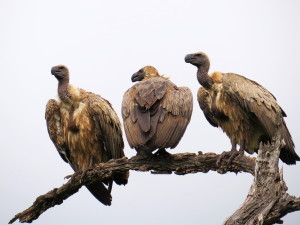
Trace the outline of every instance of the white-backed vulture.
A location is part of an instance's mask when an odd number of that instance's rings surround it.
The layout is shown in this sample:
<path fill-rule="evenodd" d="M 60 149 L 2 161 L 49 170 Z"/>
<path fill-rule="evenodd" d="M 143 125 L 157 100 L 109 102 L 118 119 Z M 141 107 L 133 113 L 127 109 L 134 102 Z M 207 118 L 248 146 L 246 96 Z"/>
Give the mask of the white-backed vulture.
<path fill-rule="evenodd" d="M 45 116 L 49 135 L 60 155 L 65 162 L 69 163 L 74 171 L 85 171 L 96 164 L 113 159 L 120 158 L 124 156 L 123 150 L 124 146 L 120 121 L 117 115 L 109 102 L 100 96 L 76 87 L 69 85 L 69 71 L 67 67 L 63 65 L 58 65 L 51 68 L 51 74 L 55 76 L 58 81 L 58 90 L 59 102 L 51 98 L 47 103 Z M 102 182 L 97 182 L 87 186 L 90 192 L 101 202 L 106 205 L 110 205 L 112 200 L 110 193 L 113 179 L 118 184 L 127 184 L 129 172 L 121 174 L 115 174 L 113 178 Z M 108 188 L 104 185 L 108 185 Z"/>
<path fill-rule="evenodd" d="M 152 154 L 152 152 L 158 149 L 160 154 L 167 153 L 164 148 L 175 148 L 182 137 L 190 121 L 193 107 L 193 101 L 192 94 L 189 88 L 185 87 L 178 87 L 167 78 L 159 74 L 157 70 L 151 66 L 146 66 L 131 76 L 132 82 L 140 81 L 139 82 L 126 91 L 123 97 L 122 106 L 122 115 L 124 123 L 125 133 L 130 147 L 136 149 L 138 155 L 142 155 L 147 156 Z"/>
<path fill-rule="evenodd" d="M 188 54 L 185 58 L 185 62 L 189 63 L 197 67 L 197 79 L 202 86 L 199 90 L 197 95 L 199 104 L 206 118 L 212 126 L 221 128 L 231 140 L 232 148 L 230 152 L 230 163 L 235 156 L 244 154 L 244 150 L 251 154 L 258 151 L 260 141 L 264 143 L 270 142 L 275 133 L 278 126 L 276 124 L 276 116 L 278 113 L 281 117 L 281 136 L 286 144 L 281 148 L 280 159 L 287 164 L 296 164 L 300 159 L 294 149 L 294 144 L 283 117 L 287 116 L 278 104 L 274 96 L 265 88 L 256 82 L 239 75 L 232 73 L 227 73 L 215 72 L 208 76 L 210 64 L 209 58 L 205 53 L 199 52 L 200 53 Z M 238 152 L 236 148 L 237 144 L 241 145 Z"/>

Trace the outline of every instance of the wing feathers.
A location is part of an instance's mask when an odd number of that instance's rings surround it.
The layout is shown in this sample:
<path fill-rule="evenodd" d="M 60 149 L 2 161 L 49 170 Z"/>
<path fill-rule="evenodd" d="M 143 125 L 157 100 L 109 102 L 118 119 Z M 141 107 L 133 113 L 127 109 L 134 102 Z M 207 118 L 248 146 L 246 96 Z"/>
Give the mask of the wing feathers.
<path fill-rule="evenodd" d="M 153 78 L 141 81 L 124 93 L 122 104 L 122 115 L 124 122 L 125 131 L 130 147 L 146 146 L 153 150 L 160 148 L 175 147 L 178 143 L 184 132 L 190 120 L 193 106 L 192 94 L 189 88 L 183 87 L 178 88 L 172 82 L 161 77 L 153 77 Z"/>
<path fill-rule="evenodd" d="M 272 94 L 266 89 L 260 85 L 256 82 L 239 75 L 230 73 L 228 74 L 224 74 L 223 79 L 223 83 L 224 91 L 231 96 L 234 101 L 239 102 L 239 104 L 246 112 L 253 113 L 258 120 L 266 130 L 269 136 L 273 135 L 276 129 L 275 119 L 276 117 L 276 112 L 279 112 L 281 110 L 276 100 Z"/>
<path fill-rule="evenodd" d="M 47 128 L 50 138 L 55 146 L 58 152 L 62 158 L 65 162 L 69 162 L 69 151 L 65 142 L 64 137 L 61 121 L 60 107 L 59 103 L 55 100 L 54 99 L 50 99 L 47 104 L 46 107 L 45 117 L 47 125 Z"/>
<path fill-rule="evenodd" d="M 110 158 L 120 158 L 124 156 L 123 147 L 124 149 L 124 144 L 122 136 L 121 125 L 117 115 L 108 101 L 104 99 L 99 96 L 92 93 L 89 93 L 88 97 L 89 101 L 89 110 L 90 114 L 95 122 L 96 126 L 95 129 L 95 133 L 98 139 L 98 140 L 102 140 L 104 146 L 104 150 L 106 150 Z"/>
<path fill-rule="evenodd" d="M 88 185 L 86 185 L 87 189 L 93 194 L 93 196 L 105 205 L 111 205 L 112 198 L 108 190 L 104 185 L 102 182 L 98 182 Z"/>
<path fill-rule="evenodd" d="M 201 87 L 198 89 L 197 98 L 198 102 L 200 107 L 204 114 L 207 120 L 212 126 L 217 127 L 218 127 L 217 119 L 215 117 L 211 110 L 211 107 L 212 101 L 211 97 L 209 93 L 205 88 Z"/>
<path fill-rule="evenodd" d="M 150 114 L 149 110 L 147 110 L 144 108 L 141 109 L 141 107 L 135 107 L 133 110 L 133 112 L 134 110 L 137 116 L 137 120 L 140 127 L 142 131 L 146 133 L 147 132 L 149 132 L 150 128 Z"/>
<path fill-rule="evenodd" d="M 286 145 L 283 148 L 280 153 L 280 158 L 281 160 L 289 165 L 294 164 L 296 164 L 296 161 L 300 161 L 300 158 L 295 151 L 295 146 L 292 139 L 290 134 L 288 130 L 285 122 L 284 119 L 282 119 L 283 123 L 281 129 L 282 130 L 281 133 L 282 137 L 284 140 Z"/>
<path fill-rule="evenodd" d="M 246 118 L 253 121 L 258 124 L 262 127 L 270 139 L 273 136 L 278 128 L 276 121 L 277 114 L 280 113 L 282 117 L 287 116 L 278 104 L 275 97 L 265 88 L 256 82 L 239 75 L 230 73 L 228 74 L 224 74 L 223 79 L 223 88 L 227 95 L 242 108 L 245 113 Z M 294 164 L 300 160 L 299 156 L 295 153 L 294 147 L 295 147 L 290 134 L 286 126 L 284 119 L 282 118 L 281 135 L 284 140 L 286 144 L 281 150 L 280 157 L 282 161 L 288 164 Z"/>

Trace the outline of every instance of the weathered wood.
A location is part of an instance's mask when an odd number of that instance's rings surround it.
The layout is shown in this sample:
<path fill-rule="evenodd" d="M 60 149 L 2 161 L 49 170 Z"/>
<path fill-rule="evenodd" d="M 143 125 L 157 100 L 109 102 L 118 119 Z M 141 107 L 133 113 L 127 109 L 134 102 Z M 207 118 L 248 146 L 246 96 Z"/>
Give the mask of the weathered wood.
<path fill-rule="evenodd" d="M 281 218 L 287 214 L 291 212 L 298 211 L 300 210 L 300 198 L 297 198 L 286 193 L 284 193 L 276 204 L 273 205 L 272 211 L 270 211 L 269 215 L 267 215 L 263 224 L 266 225 L 270 224 L 279 223 Z"/>
<path fill-rule="evenodd" d="M 186 153 L 177 154 L 166 156 L 155 156 L 148 158 L 143 158 L 133 157 L 129 159 L 125 158 L 118 159 L 99 164 L 94 168 L 86 172 L 84 178 L 81 171 L 74 174 L 67 183 L 60 187 L 52 190 L 45 194 L 38 197 L 31 207 L 18 214 L 8 223 L 12 223 L 19 219 L 20 222 L 25 222 L 30 223 L 37 218 L 44 212 L 50 208 L 60 204 L 66 199 L 78 191 L 83 185 L 111 177 L 113 173 L 129 170 L 142 171 L 149 171 L 155 174 L 170 174 L 174 173 L 180 175 L 191 173 L 215 171 L 222 174 L 229 172 L 246 172 L 254 175 L 254 180 L 247 197 L 241 208 L 225 221 L 224 225 L 256 224 L 267 225 L 277 223 L 282 223 L 281 218 L 288 213 L 295 211 L 300 210 L 300 199 L 286 193 L 287 188 L 283 179 L 283 172 L 278 170 L 278 161 L 280 150 L 280 137 L 276 136 L 274 143 L 270 145 L 261 146 L 258 155 L 257 159 L 244 156 L 239 158 L 234 159 L 231 165 L 227 165 L 228 159 L 224 159 L 219 167 L 215 165 L 220 155 L 213 153 L 200 154 Z"/>
<path fill-rule="evenodd" d="M 229 172 L 235 172 L 233 173 L 244 172 L 254 174 L 255 158 L 252 158 L 244 156 L 234 160 L 231 165 L 227 165 L 227 159 L 224 159 L 219 167 L 215 166 L 220 155 L 213 153 L 208 153 L 204 154 L 200 153 L 198 155 L 191 153 L 184 153 L 180 154 L 176 154 L 168 156 L 155 156 L 148 158 L 143 158 L 133 157 L 129 159 L 125 158 L 112 160 L 106 163 L 99 164 L 93 169 L 86 172 L 83 178 L 81 172 L 75 173 L 66 184 L 58 188 L 56 188 L 43 195 L 39 196 L 35 201 L 32 206 L 22 212 L 17 214 L 14 218 L 10 220 L 10 224 L 18 220 L 23 223 L 25 222 L 30 223 L 35 220 L 44 212 L 48 209 L 62 203 L 66 199 L 75 193 L 84 185 L 93 183 L 93 182 L 111 177 L 114 172 L 119 172 L 128 170 L 143 171 L 150 171 L 156 174 L 169 174 L 174 173 L 178 175 L 184 175 L 184 174 L 201 172 L 206 173 L 210 171 L 216 171 L 222 174 Z"/>

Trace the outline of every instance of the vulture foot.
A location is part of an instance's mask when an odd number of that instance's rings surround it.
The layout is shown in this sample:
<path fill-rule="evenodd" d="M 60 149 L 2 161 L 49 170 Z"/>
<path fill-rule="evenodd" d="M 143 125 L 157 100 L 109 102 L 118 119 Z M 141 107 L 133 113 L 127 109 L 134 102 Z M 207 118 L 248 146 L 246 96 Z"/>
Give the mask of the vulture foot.
<path fill-rule="evenodd" d="M 137 150 L 137 152 L 136 157 L 142 159 L 149 158 L 153 157 L 153 155 L 151 151 L 143 150 Z"/>
<path fill-rule="evenodd" d="M 156 156 L 171 156 L 172 154 L 168 152 L 167 152 L 165 148 L 161 148 L 163 149 L 159 149 L 156 153 L 153 154 Z"/>
<path fill-rule="evenodd" d="M 88 168 L 82 171 L 81 177 L 80 180 L 81 184 L 83 180 L 83 179 L 86 175 L 87 172 L 93 170 L 93 168 L 91 167 Z"/>
<path fill-rule="evenodd" d="M 69 179 L 77 175 L 78 173 L 79 172 L 74 172 L 73 174 L 65 176 L 64 179 Z"/>
<path fill-rule="evenodd" d="M 227 158 L 229 158 L 227 164 L 228 165 L 230 165 L 235 158 L 238 157 L 239 157 L 244 155 L 244 151 L 242 150 L 236 151 L 238 150 L 233 150 L 229 151 L 225 151 L 221 154 L 216 163 L 217 166 L 220 166 L 222 159 Z"/>
<path fill-rule="evenodd" d="M 73 173 L 72 175 L 68 175 L 63 178 L 65 179 L 69 179 L 73 177 L 74 175 Z"/>

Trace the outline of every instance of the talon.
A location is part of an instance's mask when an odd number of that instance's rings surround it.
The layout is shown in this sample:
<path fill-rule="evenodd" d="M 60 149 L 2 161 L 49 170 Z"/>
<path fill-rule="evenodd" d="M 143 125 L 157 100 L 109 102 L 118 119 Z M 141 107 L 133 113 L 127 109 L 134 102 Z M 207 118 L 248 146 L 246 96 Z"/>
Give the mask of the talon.
<path fill-rule="evenodd" d="M 228 152 L 224 151 L 225 152 L 222 152 L 218 159 L 216 163 L 217 166 L 220 166 L 222 159 L 227 158 L 228 158 Z"/>
<path fill-rule="evenodd" d="M 88 168 L 82 171 L 81 177 L 80 180 L 81 184 L 83 182 L 83 178 L 84 178 L 87 172 L 93 170 L 93 168 L 91 167 Z"/>
<path fill-rule="evenodd" d="M 74 172 L 74 174 L 68 175 L 64 177 L 64 179 L 68 179 L 73 178 L 77 173 L 78 175 L 78 172 Z"/>
<path fill-rule="evenodd" d="M 231 154 L 227 163 L 227 165 L 230 165 L 235 158 L 241 157 L 244 153 L 243 151 L 233 151 Z"/>
<path fill-rule="evenodd" d="M 68 175 L 63 178 L 65 179 L 70 179 L 74 174 L 70 175 Z"/>
<path fill-rule="evenodd" d="M 171 156 L 172 154 L 168 152 L 167 152 L 165 148 L 161 148 L 163 149 L 159 149 L 156 153 L 153 154 L 156 156 Z"/>
<path fill-rule="evenodd" d="M 231 151 L 225 151 L 221 154 L 216 163 L 217 166 L 219 166 L 223 158 L 227 158 L 229 157 L 227 164 L 228 165 L 230 165 L 235 158 L 238 157 L 242 156 L 244 153 L 245 145 L 246 141 L 244 140 L 242 140 L 239 151 L 237 151 L 236 147 L 237 143 L 238 142 L 234 139 L 231 140 L 231 144 L 232 146 Z"/>
<path fill-rule="evenodd" d="M 232 151 L 225 151 L 221 154 L 216 163 L 217 166 L 220 166 L 220 164 L 222 160 L 222 159 L 230 157 L 229 158 L 227 164 L 228 165 L 230 165 L 235 158 L 237 157 L 241 157 L 244 153 L 244 151 L 240 150 L 239 151 L 235 150 L 230 150 Z"/>
<path fill-rule="evenodd" d="M 136 157 L 142 159 L 151 158 L 153 155 L 151 151 L 141 150 L 137 150 L 137 152 Z"/>

